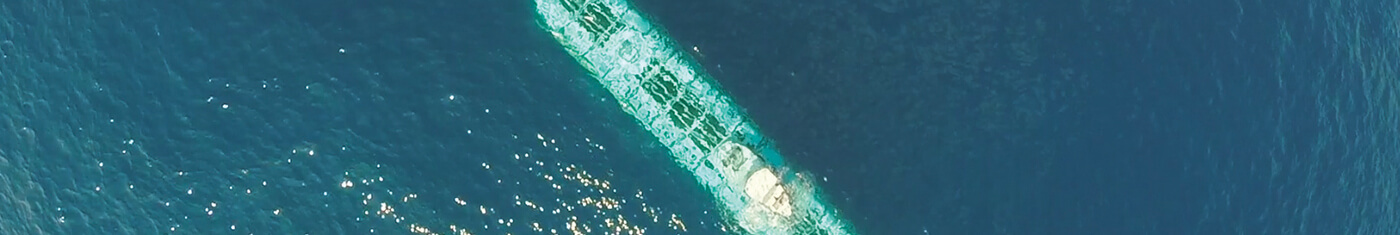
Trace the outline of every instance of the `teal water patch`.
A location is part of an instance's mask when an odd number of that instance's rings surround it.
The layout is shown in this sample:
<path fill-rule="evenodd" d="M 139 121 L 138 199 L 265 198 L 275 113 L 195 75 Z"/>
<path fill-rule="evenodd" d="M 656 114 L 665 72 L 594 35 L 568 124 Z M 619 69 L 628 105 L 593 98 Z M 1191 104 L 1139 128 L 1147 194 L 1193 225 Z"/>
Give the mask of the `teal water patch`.
<path fill-rule="evenodd" d="M 429 234 L 718 233 L 726 227 L 707 201 L 689 199 L 694 183 L 665 176 L 673 172 L 648 166 L 666 163 L 653 157 L 659 150 L 633 144 L 642 128 L 623 115 L 595 112 L 617 108 L 569 82 L 569 77 L 588 78 L 561 65 L 573 63 L 530 23 L 533 15 L 526 4 L 398 5 L 298 8 L 296 3 L 241 2 L 233 3 L 67 1 L 0 2 L 0 51 L 0 218 L 0 233 L 13 234 Z M 435 24 L 444 18 L 472 24 Z"/>

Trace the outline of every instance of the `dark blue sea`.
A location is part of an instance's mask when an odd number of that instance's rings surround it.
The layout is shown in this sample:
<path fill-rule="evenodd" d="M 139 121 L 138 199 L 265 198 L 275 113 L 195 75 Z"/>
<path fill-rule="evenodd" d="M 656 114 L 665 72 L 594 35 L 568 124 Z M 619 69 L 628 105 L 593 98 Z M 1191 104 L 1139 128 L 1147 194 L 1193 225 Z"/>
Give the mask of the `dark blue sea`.
<path fill-rule="evenodd" d="M 793 168 L 813 175 L 832 205 L 863 234 L 1400 234 L 1400 16 L 1398 1 L 1210 1 L 826 0 L 634 1 L 633 5 L 660 26 L 725 89 L 775 143 Z M 726 234 L 735 230 L 706 190 L 572 58 L 539 24 L 532 1 L 478 0 L 332 1 L 0 0 L 0 234 Z"/>

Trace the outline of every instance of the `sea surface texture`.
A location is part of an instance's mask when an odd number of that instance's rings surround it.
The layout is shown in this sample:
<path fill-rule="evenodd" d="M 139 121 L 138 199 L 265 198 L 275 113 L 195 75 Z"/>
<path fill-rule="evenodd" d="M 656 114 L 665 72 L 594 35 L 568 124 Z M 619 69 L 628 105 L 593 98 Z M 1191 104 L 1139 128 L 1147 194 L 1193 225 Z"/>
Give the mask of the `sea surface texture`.
<path fill-rule="evenodd" d="M 662 29 L 720 85 L 778 147 L 790 167 L 809 175 L 859 234 L 1400 234 L 1400 1 L 1124 0 L 1047 2 L 1018 0 L 634 0 L 632 4 Z M 541 27 L 532 1 L 488 0 L 325 1 L 0 0 L 0 234 L 730 234 L 736 227 L 689 172 L 673 163 L 665 148 Z"/>

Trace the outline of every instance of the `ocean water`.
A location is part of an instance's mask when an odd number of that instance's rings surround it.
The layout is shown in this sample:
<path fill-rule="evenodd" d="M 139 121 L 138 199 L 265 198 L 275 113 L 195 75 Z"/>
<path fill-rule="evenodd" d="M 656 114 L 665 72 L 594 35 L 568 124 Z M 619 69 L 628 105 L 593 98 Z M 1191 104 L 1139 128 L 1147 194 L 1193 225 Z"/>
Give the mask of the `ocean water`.
<path fill-rule="evenodd" d="M 398 234 L 415 233 L 534 234 L 583 232 L 716 233 L 718 217 L 707 212 L 714 206 L 677 174 L 656 144 L 589 81 L 556 44 L 534 25 L 530 5 L 508 2 L 393 4 L 365 1 L 363 5 L 261 1 L 212 2 L 68 1 L 10 1 L 2 4 L 4 32 L 3 104 L 3 213 L 0 234 Z"/>
<path fill-rule="evenodd" d="M 1396 2 L 1118 1 L 1055 3 L 1001 0 L 931 1 L 878 0 L 668 1 L 640 0 L 633 2 L 672 34 L 779 145 L 791 165 L 812 175 L 861 234 L 1397 234 L 1400 220 L 1400 147 L 1400 4 Z M 675 166 L 660 145 L 539 27 L 529 1 L 85 1 L 14 0 L 0 2 L 0 234 L 725 234 L 733 228 L 689 173 Z"/>
<path fill-rule="evenodd" d="M 707 1 L 683 3 L 640 1 L 682 43 L 697 48 L 697 56 L 783 148 L 793 164 L 829 179 L 824 185 L 860 230 L 873 234 L 1396 234 L 1397 92 L 1400 27 L 1396 2 L 1138 1 L 1091 1 L 1043 3 L 1024 1 L 883 1 Z"/>

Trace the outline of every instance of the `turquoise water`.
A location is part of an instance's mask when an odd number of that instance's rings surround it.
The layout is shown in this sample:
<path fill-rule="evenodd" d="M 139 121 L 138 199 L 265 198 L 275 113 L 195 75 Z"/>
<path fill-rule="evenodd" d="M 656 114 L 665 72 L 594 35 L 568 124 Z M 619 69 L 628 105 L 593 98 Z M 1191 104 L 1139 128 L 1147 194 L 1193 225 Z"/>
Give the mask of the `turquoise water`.
<path fill-rule="evenodd" d="M 1117 1 L 1046 4 L 1017 1 L 647 1 L 634 2 L 695 56 L 778 145 L 789 164 L 812 174 L 860 233 L 871 234 L 1396 234 L 1398 174 L 1400 21 L 1397 2 Z M 0 234 L 409 234 L 413 233 L 532 234 L 724 233 L 730 229 L 689 173 L 674 166 L 663 147 L 626 113 L 538 25 L 531 5 L 508 1 L 297 1 L 157 2 L 24 0 L 0 2 Z"/>
<path fill-rule="evenodd" d="M 1095 1 L 1040 3 L 1024 1 L 794 1 L 642 3 L 683 44 L 698 47 L 709 70 L 784 149 L 791 163 L 830 178 L 826 186 L 857 227 L 870 234 L 1088 234 L 1396 234 L 1397 104 L 1396 72 L 1400 50 L 1396 1 Z"/>
<path fill-rule="evenodd" d="M 707 233 L 719 231 L 709 205 L 685 179 L 673 176 L 663 149 L 645 139 L 646 133 L 598 91 L 552 40 L 536 28 L 528 4 L 469 3 L 438 7 L 410 4 L 345 7 L 257 2 L 194 3 L 190 2 L 4 2 L 0 28 L 4 36 L 2 131 L 2 227 L 5 234 L 399 234 L 424 231 L 439 233 L 520 234 L 620 231 L 685 231 Z M 436 24 L 415 29 L 404 25 Z"/>

